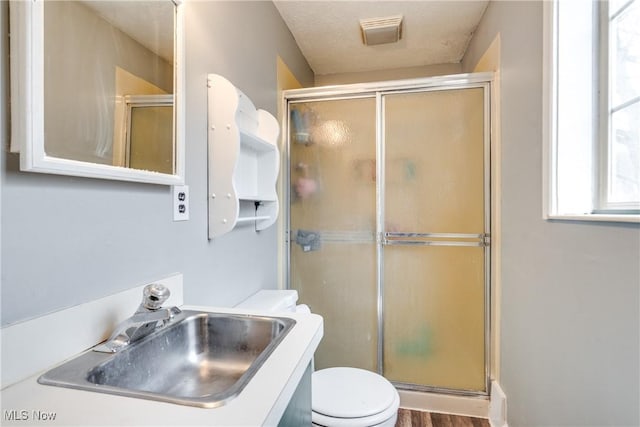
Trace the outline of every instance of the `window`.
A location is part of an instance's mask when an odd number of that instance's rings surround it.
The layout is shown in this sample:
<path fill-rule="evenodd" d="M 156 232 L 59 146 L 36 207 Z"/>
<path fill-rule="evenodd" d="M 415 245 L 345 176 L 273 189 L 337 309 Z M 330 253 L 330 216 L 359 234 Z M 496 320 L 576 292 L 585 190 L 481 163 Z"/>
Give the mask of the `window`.
<path fill-rule="evenodd" d="M 607 2 L 576 0 L 556 0 L 545 3 L 545 115 L 545 218 L 640 222 L 640 0 L 611 0 Z"/>
<path fill-rule="evenodd" d="M 640 0 L 625 1 L 613 0 L 602 3 L 601 26 L 605 35 L 601 44 L 608 60 L 602 73 L 604 79 L 602 92 L 606 94 L 602 103 L 604 120 L 602 124 L 603 134 L 601 138 L 607 141 L 603 154 L 603 169 L 601 191 L 601 209 L 638 209 L 640 202 L 640 18 Z"/>

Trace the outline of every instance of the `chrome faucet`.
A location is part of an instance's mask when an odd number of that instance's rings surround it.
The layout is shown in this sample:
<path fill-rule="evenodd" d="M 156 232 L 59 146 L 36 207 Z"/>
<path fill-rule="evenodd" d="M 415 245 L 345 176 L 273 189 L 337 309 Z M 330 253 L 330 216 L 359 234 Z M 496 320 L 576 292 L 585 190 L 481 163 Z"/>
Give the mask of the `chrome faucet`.
<path fill-rule="evenodd" d="M 177 315 L 181 313 L 180 309 L 176 307 L 162 308 L 162 304 L 170 297 L 170 290 L 161 284 L 150 284 L 145 287 L 143 291 L 143 296 L 141 304 L 133 315 L 119 324 L 106 342 L 95 347 L 93 350 L 99 352 L 114 353 L 120 351 L 130 344 L 143 338 L 153 332 L 157 329 L 165 326 Z"/>

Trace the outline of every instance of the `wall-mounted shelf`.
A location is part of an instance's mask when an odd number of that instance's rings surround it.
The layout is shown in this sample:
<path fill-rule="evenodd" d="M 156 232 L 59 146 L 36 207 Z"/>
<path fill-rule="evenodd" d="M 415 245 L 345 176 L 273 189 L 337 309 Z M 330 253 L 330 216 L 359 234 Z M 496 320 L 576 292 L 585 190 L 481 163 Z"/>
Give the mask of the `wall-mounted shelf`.
<path fill-rule="evenodd" d="M 254 217 L 241 217 L 236 220 L 236 224 L 247 222 L 259 221 L 268 220 L 272 217 L 268 216 L 256 216 Z"/>
<path fill-rule="evenodd" d="M 208 235 L 210 239 L 231 231 L 234 227 L 242 225 L 253 226 L 257 232 L 274 224 L 278 214 L 278 199 L 276 191 L 276 184 L 279 168 L 279 154 L 277 146 L 279 127 L 277 120 L 270 113 L 256 108 L 249 98 L 226 79 L 216 74 L 208 74 L 208 81 Z"/>

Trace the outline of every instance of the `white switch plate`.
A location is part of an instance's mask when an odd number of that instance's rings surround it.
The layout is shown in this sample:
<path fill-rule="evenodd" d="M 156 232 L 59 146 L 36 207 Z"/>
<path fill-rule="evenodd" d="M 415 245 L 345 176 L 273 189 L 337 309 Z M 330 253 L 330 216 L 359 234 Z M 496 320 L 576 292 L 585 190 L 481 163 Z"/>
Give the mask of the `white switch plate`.
<path fill-rule="evenodd" d="M 181 186 L 173 186 L 173 221 L 185 221 L 189 219 L 189 188 L 186 184 Z"/>

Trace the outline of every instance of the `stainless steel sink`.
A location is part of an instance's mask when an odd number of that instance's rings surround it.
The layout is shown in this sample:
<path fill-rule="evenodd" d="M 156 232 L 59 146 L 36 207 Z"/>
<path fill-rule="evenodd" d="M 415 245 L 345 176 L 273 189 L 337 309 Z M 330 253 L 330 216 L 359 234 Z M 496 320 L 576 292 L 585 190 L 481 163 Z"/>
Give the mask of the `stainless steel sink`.
<path fill-rule="evenodd" d="M 162 328 L 116 353 L 89 351 L 47 372 L 38 379 L 38 383 L 58 386 L 208 408 L 219 407 L 238 395 L 273 351 L 295 324 L 294 319 L 244 315 L 211 313 L 183 310 L 169 326 Z"/>

